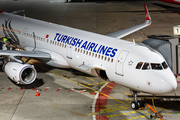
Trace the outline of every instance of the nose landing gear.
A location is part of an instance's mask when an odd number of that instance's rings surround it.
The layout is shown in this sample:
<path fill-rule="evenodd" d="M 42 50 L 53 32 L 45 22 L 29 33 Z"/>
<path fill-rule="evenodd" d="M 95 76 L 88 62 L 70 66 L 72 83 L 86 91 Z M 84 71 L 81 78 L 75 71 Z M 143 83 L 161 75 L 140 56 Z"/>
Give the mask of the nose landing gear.
<path fill-rule="evenodd" d="M 138 101 L 137 93 L 139 93 L 137 91 L 133 91 L 134 102 L 133 100 L 131 103 L 131 108 L 134 110 L 138 110 L 140 108 L 144 107 L 144 105 L 142 101 Z"/>

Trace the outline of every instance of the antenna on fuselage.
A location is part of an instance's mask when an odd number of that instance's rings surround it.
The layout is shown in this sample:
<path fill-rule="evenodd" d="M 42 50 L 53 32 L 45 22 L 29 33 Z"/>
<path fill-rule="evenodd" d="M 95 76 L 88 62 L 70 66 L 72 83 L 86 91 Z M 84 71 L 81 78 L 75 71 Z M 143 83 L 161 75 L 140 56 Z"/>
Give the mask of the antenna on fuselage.
<path fill-rule="evenodd" d="M 135 40 L 133 38 L 133 42 L 135 46 Z"/>

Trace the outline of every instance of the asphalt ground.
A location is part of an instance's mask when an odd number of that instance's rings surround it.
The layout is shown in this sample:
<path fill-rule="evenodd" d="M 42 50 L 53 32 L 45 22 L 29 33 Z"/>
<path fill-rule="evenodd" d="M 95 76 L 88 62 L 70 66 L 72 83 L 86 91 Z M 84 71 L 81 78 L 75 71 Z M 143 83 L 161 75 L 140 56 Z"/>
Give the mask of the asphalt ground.
<path fill-rule="evenodd" d="M 152 111 L 147 107 L 141 110 L 135 111 L 131 109 L 130 104 L 132 100 L 132 96 L 128 88 L 118 85 L 112 83 L 108 83 L 97 77 L 93 77 L 73 69 L 63 69 L 51 67 L 37 61 L 30 61 L 30 63 L 34 65 L 38 72 L 37 80 L 32 85 L 23 86 L 15 83 L 10 80 L 2 70 L 0 72 L 0 119 L 3 120 L 76 120 L 99 120 L 97 119 L 106 120 L 150 120 L 150 115 L 154 115 Z M 138 43 L 146 39 L 148 35 L 155 35 L 160 34 L 169 35 L 173 35 L 173 26 L 180 24 L 180 6 L 178 5 L 156 1 L 128 1 L 102 2 L 77 2 L 65 3 L 54 0 L 51 1 L 47 0 L 0 0 L 0 9 L 7 12 L 11 12 L 19 10 L 25 10 L 25 12 L 18 14 L 38 19 L 80 29 L 106 35 L 107 34 L 145 22 L 144 11 L 144 4 L 147 4 L 152 20 L 152 25 L 125 37 L 123 39 L 130 41 L 134 39 Z M 180 118 L 180 105 L 179 101 L 180 93 L 180 85 L 178 84 L 177 90 L 173 93 L 165 95 L 156 95 L 152 101 L 152 95 L 143 93 L 138 94 L 139 99 L 145 102 L 162 114 L 165 120 L 175 120 Z M 37 87 L 41 96 L 36 97 Z M 180 77 L 176 79 L 180 81 Z M 155 108 L 153 106 L 154 103 Z"/>

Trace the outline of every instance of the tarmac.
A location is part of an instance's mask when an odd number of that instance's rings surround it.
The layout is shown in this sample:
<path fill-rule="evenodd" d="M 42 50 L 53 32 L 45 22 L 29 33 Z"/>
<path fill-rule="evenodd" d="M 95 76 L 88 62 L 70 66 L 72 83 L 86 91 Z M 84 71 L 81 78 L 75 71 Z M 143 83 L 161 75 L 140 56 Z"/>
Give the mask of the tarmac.
<path fill-rule="evenodd" d="M 130 104 L 133 98 L 129 90 L 129 89 L 117 84 L 107 82 L 97 77 L 93 77 L 73 69 L 66 69 L 54 68 L 34 60 L 31 60 L 29 63 L 34 65 L 38 73 L 37 79 L 33 84 L 24 86 L 12 82 L 1 69 L 0 74 L 0 120 L 138 120 L 151 120 L 150 115 L 154 115 L 152 111 L 147 107 L 136 111 L 131 109 Z M 0 9 L 7 12 L 11 12 L 19 10 L 25 10 L 25 12 L 18 14 L 25 16 L 58 24 L 80 29 L 105 35 L 113 32 L 140 24 L 145 21 L 144 8 L 144 4 L 147 4 L 148 9 L 152 19 L 152 25 L 145 28 L 123 38 L 124 39 L 130 41 L 134 40 L 138 43 L 146 39 L 148 35 L 156 35 L 160 34 L 173 36 L 173 26 L 180 24 L 180 5 L 172 4 L 154 0 L 154 1 L 137 0 L 131 1 L 118 1 L 82 2 L 72 2 L 66 3 L 55 0 L 0 0 Z M 153 101 L 153 97 L 151 94 L 139 93 L 138 98 L 151 105 L 152 108 L 157 110 L 161 114 L 165 120 L 176 120 L 180 118 L 180 83 L 174 93 L 162 95 L 156 95 Z M 36 96 L 37 92 L 37 88 L 38 88 L 40 96 Z M 180 81 L 180 77 L 178 77 L 176 81 Z"/>

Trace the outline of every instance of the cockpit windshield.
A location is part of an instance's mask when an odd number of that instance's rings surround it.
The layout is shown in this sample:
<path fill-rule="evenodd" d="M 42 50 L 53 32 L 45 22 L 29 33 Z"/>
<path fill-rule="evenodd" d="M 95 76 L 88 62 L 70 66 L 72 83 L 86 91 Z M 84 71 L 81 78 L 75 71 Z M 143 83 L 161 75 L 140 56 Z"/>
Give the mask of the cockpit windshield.
<path fill-rule="evenodd" d="M 164 63 L 163 61 L 162 65 L 164 69 L 168 68 L 168 66 L 165 61 Z"/>
<path fill-rule="evenodd" d="M 143 64 L 142 70 L 149 70 L 150 68 L 150 64 L 148 63 L 144 63 L 144 66 Z"/>
<path fill-rule="evenodd" d="M 163 69 L 161 65 L 162 64 L 156 63 L 151 63 L 151 65 L 152 69 L 157 70 L 162 70 Z"/>
<path fill-rule="evenodd" d="M 165 61 L 162 63 L 153 63 L 143 62 L 139 62 L 136 67 L 136 69 L 148 70 L 152 69 L 153 70 L 161 70 L 169 68 L 168 67 L 168 66 Z"/>

